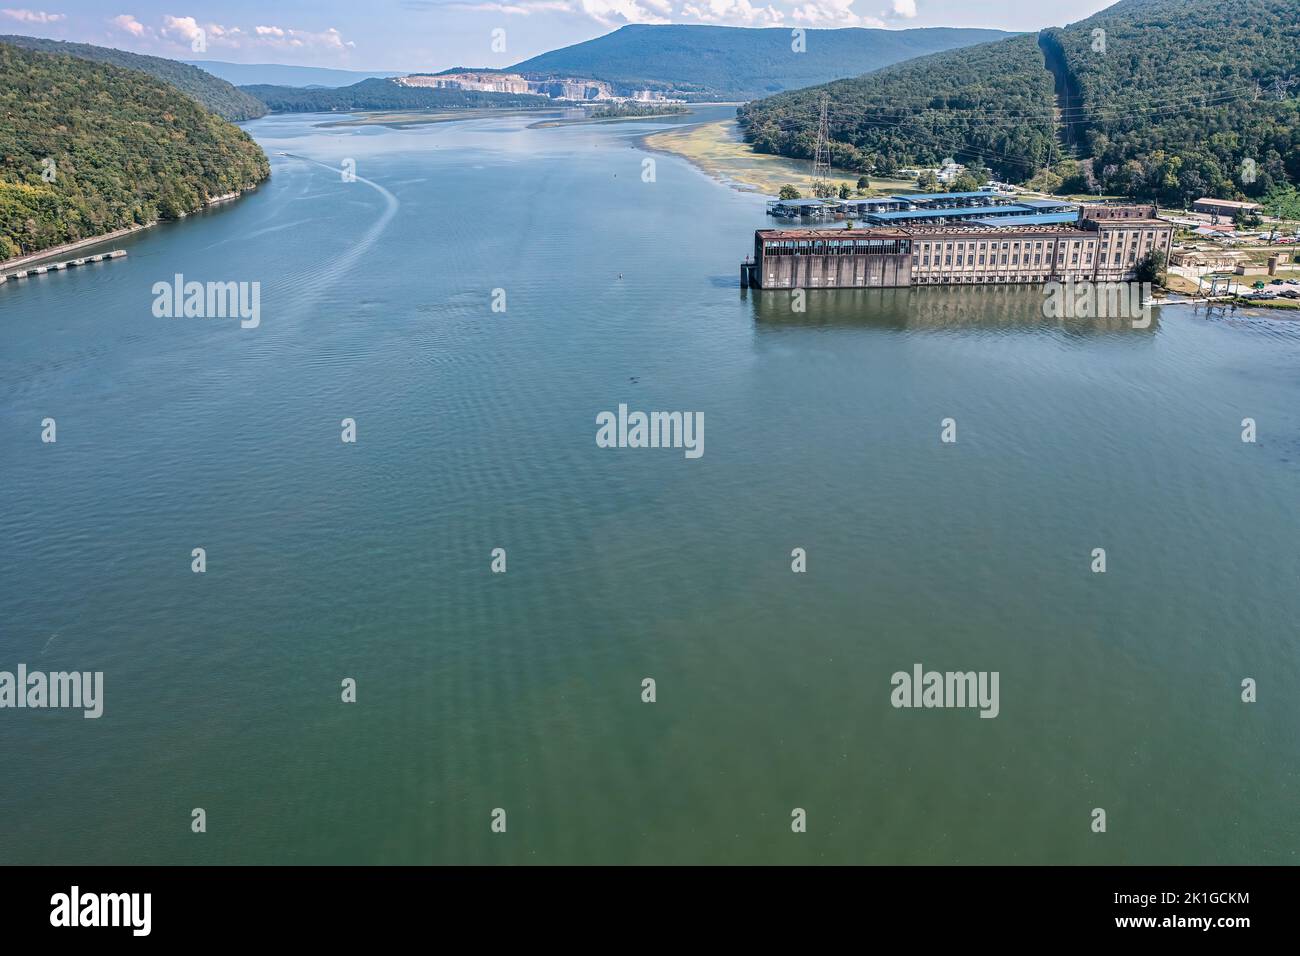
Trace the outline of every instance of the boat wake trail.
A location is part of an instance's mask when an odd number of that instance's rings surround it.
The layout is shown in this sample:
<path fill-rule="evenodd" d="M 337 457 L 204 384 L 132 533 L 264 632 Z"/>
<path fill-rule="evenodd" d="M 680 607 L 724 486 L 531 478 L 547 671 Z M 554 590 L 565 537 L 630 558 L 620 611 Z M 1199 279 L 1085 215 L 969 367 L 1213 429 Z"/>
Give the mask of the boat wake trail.
<path fill-rule="evenodd" d="M 364 184 L 379 193 L 385 204 L 382 214 L 346 251 L 328 262 L 327 266 L 314 274 L 313 289 L 315 293 L 322 292 L 353 268 L 356 264 L 371 248 L 380 237 L 399 209 L 400 203 L 396 196 L 383 186 L 373 181 L 354 174 L 356 182 Z M 330 171 L 336 175 L 340 175 L 340 168 L 299 154 L 283 153 L 285 157 L 308 163 Z"/>

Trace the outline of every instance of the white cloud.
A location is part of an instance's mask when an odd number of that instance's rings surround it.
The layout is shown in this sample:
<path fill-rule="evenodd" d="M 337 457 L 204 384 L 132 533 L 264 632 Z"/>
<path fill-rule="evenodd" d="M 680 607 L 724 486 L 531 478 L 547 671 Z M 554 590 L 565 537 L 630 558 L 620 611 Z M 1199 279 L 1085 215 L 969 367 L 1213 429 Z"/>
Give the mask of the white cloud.
<path fill-rule="evenodd" d="M 784 20 L 785 14 L 772 6 L 755 7 L 747 0 L 703 0 L 699 4 L 685 3 L 680 10 L 681 16 L 694 18 L 702 22 L 715 24 L 722 23 L 733 25 L 778 25 Z"/>
<path fill-rule="evenodd" d="M 205 32 L 199 25 L 194 17 L 177 17 L 167 15 L 163 16 L 163 25 L 162 33 L 166 38 L 182 41 L 187 45 L 191 44 L 194 40 L 205 36 Z"/>
<path fill-rule="evenodd" d="M 178 17 L 164 15 L 162 35 L 171 40 L 190 45 L 196 38 L 203 37 L 207 43 L 238 47 L 244 32 L 238 27 L 229 27 L 213 22 L 200 25 L 194 17 Z"/>
<path fill-rule="evenodd" d="M 209 49 L 216 47 L 239 48 L 264 48 L 282 50 L 316 50 L 343 52 L 356 46 L 352 41 L 345 40 L 338 30 L 331 28 L 321 31 L 308 31 L 274 25 L 256 25 L 251 30 L 213 22 L 201 23 L 192 16 L 179 17 L 164 14 L 159 35 L 167 42 L 174 45 L 192 46 L 195 40 L 202 37 Z M 121 15 L 112 21 L 116 26 L 136 37 L 143 37 L 152 34 L 151 30 L 128 15 Z"/>
<path fill-rule="evenodd" d="M 615 27 L 628 23 L 666 24 L 671 23 L 699 23 L 736 26 L 765 27 L 782 25 L 790 18 L 806 26 L 831 27 L 858 26 L 885 27 L 884 17 L 909 19 L 916 16 L 916 0 L 889 0 L 894 12 L 882 12 L 881 17 L 859 15 L 852 9 L 854 0 L 408 0 L 413 5 L 435 8 L 444 7 L 517 16 L 556 12 L 583 15 L 604 26 Z"/>
<path fill-rule="evenodd" d="M 355 47 L 355 43 L 344 39 L 338 29 L 332 28 L 317 32 L 300 30 L 272 25 L 259 25 L 254 28 L 252 44 L 277 49 L 314 49 L 341 52 Z"/>
<path fill-rule="evenodd" d="M 148 28 L 137 20 L 134 16 L 127 14 L 120 14 L 109 21 L 120 30 L 134 37 L 144 37 L 148 31 Z"/>
<path fill-rule="evenodd" d="M 66 15 L 26 9 L 5 8 L 0 10 L 5 16 L 23 23 L 36 24 L 50 24 L 67 19 Z"/>
<path fill-rule="evenodd" d="M 210 39 L 214 39 L 218 41 L 224 40 L 228 42 L 233 46 L 239 46 L 237 41 L 242 34 L 242 30 L 238 27 L 224 27 L 218 24 L 210 23 L 206 28 Z"/>
<path fill-rule="evenodd" d="M 883 21 L 877 18 L 860 16 L 852 10 L 853 0 L 812 0 L 795 7 L 791 14 L 794 20 L 813 26 L 838 27 L 851 26 L 869 26 L 880 27 L 884 26 Z M 911 2 L 911 0 L 898 0 L 898 2 Z"/>
<path fill-rule="evenodd" d="M 583 13 L 600 23 L 607 25 L 619 23 L 641 23 L 664 24 L 672 22 L 669 18 L 644 7 L 635 0 L 577 0 Z"/>
<path fill-rule="evenodd" d="M 574 12 L 574 5 L 566 0 L 505 0 L 505 2 L 451 3 L 446 5 L 465 10 L 526 16 L 540 12 Z M 666 4 L 666 0 L 647 0 L 652 6 L 662 2 Z"/>

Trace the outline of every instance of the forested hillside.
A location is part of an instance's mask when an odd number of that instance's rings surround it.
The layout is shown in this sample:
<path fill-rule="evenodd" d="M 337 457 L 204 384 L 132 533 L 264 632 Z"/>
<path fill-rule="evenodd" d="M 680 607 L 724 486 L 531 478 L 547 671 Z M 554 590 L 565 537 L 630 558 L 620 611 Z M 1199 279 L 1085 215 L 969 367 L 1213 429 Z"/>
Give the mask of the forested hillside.
<path fill-rule="evenodd" d="M 1300 7 L 1295 0 L 1126 0 L 1065 28 L 917 59 L 867 76 L 764 99 L 740 110 L 747 137 L 758 150 L 811 156 L 821 96 L 828 97 L 835 162 L 851 168 L 887 172 L 904 165 L 933 165 L 945 156 L 986 165 L 1006 179 L 1070 191 L 1116 193 L 1177 204 L 1202 195 L 1261 197 L 1280 184 L 1300 182 L 1300 105 L 1294 78 L 1300 79 Z M 1059 102 L 1053 88 L 1058 78 L 1065 97 Z"/>
<path fill-rule="evenodd" d="M 828 100 L 833 164 L 845 168 L 889 174 L 906 165 L 936 165 L 949 155 L 961 162 L 981 162 L 1005 177 L 1024 178 L 1046 161 L 1054 136 L 1052 117 L 1053 86 L 1034 37 L 1026 35 L 907 61 L 865 77 L 843 80 L 766 99 L 742 107 L 739 114 L 748 139 L 759 151 L 812 158 L 822 97 Z"/>
<path fill-rule="evenodd" d="M 0 42 L 47 53 L 63 54 L 144 72 L 174 86 L 219 116 L 232 121 L 249 120 L 263 115 L 268 111 L 261 102 L 238 89 L 230 83 L 194 66 L 173 60 L 87 44 L 24 36 L 0 35 Z"/>
<path fill-rule="evenodd" d="M 186 62 L 233 84 L 238 87 L 257 84 L 277 86 L 303 87 L 310 86 L 337 87 L 354 84 L 368 78 L 398 76 L 404 74 L 393 71 L 363 71 L 281 64 L 251 64 L 214 60 L 190 60 Z"/>
<path fill-rule="evenodd" d="M 1300 89 L 1285 86 L 1288 76 L 1300 81 L 1300 2 L 1285 0 L 1125 0 L 1078 24 L 1049 33 L 1062 47 L 1070 74 L 1083 96 L 1076 113 L 1082 120 L 1095 178 L 1104 191 L 1130 192 L 1173 202 L 1208 194 L 1262 196 L 1277 182 L 1300 182 Z"/>
<path fill-rule="evenodd" d="M 0 43 L 0 259 L 162 218 L 173 218 L 201 208 L 206 200 L 254 185 L 269 176 L 268 158 L 247 134 L 162 81 L 136 71 L 62 55 L 51 55 Z"/>

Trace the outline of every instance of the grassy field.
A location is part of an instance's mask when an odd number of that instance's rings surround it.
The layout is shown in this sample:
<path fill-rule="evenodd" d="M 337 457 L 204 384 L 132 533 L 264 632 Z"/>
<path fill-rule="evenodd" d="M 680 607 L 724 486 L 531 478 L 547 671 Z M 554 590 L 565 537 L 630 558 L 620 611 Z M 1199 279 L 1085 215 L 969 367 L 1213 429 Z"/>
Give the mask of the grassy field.
<path fill-rule="evenodd" d="M 1300 310 L 1300 300 L 1277 299 L 1262 301 L 1239 298 L 1235 298 L 1229 301 L 1241 307 L 1261 309 L 1296 310 Z"/>
<path fill-rule="evenodd" d="M 1164 283 L 1165 288 L 1172 292 L 1188 295 L 1193 295 L 1197 294 L 1198 288 L 1196 282 L 1183 276 L 1172 273 L 1165 274 Z"/>
<path fill-rule="evenodd" d="M 1266 264 L 1271 256 L 1281 253 L 1287 256 L 1288 262 L 1281 268 L 1285 269 L 1291 265 L 1290 261 L 1293 257 L 1300 256 L 1300 248 L 1295 244 L 1287 244 L 1283 245 L 1270 247 L 1266 245 L 1255 247 L 1247 247 L 1241 250 L 1249 260 L 1258 264 Z"/>
<path fill-rule="evenodd" d="M 744 142 L 734 118 L 648 134 L 641 141 L 647 148 L 681 156 L 709 175 L 736 188 L 776 196 L 783 184 L 792 184 L 805 196 L 812 195 L 812 162 L 756 153 Z M 888 180 L 872 178 L 870 196 L 900 191 L 916 191 L 916 183 L 910 180 Z M 855 189 L 859 174 L 851 171 L 831 169 L 831 180 L 838 185 L 843 182 Z"/>
<path fill-rule="evenodd" d="M 1128 197 L 1117 194 L 1076 193 L 1072 194 L 1052 194 L 1052 198 L 1062 199 L 1079 203 L 1114 202 L 1120 202 L 1127 201 Z"/>

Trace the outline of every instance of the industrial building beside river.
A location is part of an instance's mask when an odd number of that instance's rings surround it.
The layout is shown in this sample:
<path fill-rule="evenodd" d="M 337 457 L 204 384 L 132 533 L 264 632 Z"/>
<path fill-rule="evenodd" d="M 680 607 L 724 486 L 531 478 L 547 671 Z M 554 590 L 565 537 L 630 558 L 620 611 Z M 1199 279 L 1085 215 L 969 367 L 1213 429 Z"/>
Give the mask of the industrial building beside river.
<path fill-rule="evenodd" d="M 1175 226 L 1156 217 L 1154 206 L 1085 205 L 1081 207 L 1055 200 L 1006 201 L 995 193 L 980 192 L 887 197 L 873 200 L 845 200 L 843 213 L 868 222 L 865 228 L 792 228 L 755 231 L 753 260 L 741 266 L 741 284 L 758 288 L 866 288 L 937 284 L 1034 283 L 1053 281 L 1120 281 L 1134 278 L 1139 263 L 1153 251 L 1169 255 Z M 800 210 L 799 200 L 784 204 Z"/>

